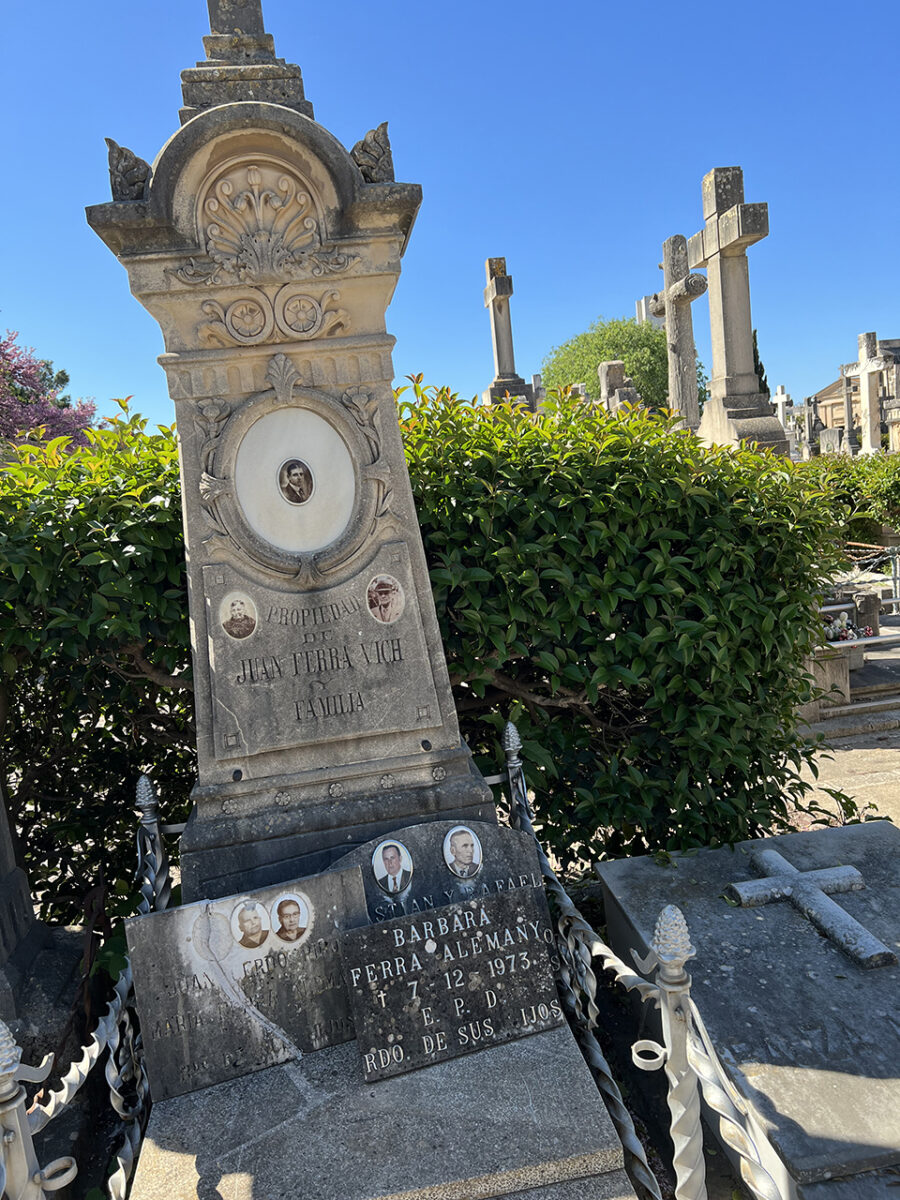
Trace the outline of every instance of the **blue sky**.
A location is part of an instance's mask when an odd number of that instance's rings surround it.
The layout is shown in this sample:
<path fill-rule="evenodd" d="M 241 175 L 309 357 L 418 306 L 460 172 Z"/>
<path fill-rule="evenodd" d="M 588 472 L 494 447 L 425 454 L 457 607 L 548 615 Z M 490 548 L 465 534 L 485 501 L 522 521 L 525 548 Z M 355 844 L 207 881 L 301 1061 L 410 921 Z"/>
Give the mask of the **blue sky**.
<path fill-rule="evenodd" d="M 312 4 L 298 0 L 263 0 L 266 23 L 279 55 L 299 64 L 318 119 L 348 146 L 387 118 L 398 180 L 422 183 L 424 199 L 389 316 L 397 378 L 411 371 L 470 395 L 489 385 L 493 372 L 488 317 L 482 301 L 485 257 L 506 256 L 515 287 L 512 312 L 518 372 L 530 377 L 550 348 L 581 331 L 598 317 L 632 316 L 636 297 L 658 288 L 661 241 L 701 228 L 701 176 L 713 166 L 742 165 L 748 201 L 769 202 L 770 236 L 749 250 L 753 316 L 770 385 L 784 384 L 797 401 L 837 377 L 839 363 L 855 359 L 858 332 L 899 337 L 897 236 L 900 202 L 895 55 L 900 38 L 900 5 L 879 0 L 863 5 L 762 0 L 752 5 L 565 0 L 555 5 L 527 0 L 464 0 L 437 6 L 404 0 Z M 157 0 L 152 4 L 41 2 L 5 5 L 0 101 L 5 117 L 0 219 L 6 232 L 0 288 L 0 327 L 20 330 L 20 340 L 71 373 L 73 394 L 95 398 L 101 413 L 111 412 L 110 397 L 130 394 L 150 420 L 169 424 L 174 413 L 156 357 L 164 349 L 156 323 L 129 294 L 125 271 L 85 223 L 84 206 L 109 199 L 105 135 L 151 160 L 177 126 L 181 70 L 203 57 L 201 38 L 208 29 L 205 0 Z M 693 305 L 699 353 L 709 368 L 707 301 Z"/>

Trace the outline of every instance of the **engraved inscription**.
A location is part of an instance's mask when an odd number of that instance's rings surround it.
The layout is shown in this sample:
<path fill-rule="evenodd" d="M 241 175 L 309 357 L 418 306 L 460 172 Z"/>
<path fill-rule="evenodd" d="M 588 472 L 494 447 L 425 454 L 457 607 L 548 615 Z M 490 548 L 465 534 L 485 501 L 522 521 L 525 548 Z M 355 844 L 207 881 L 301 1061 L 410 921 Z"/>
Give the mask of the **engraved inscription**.
<path fill-rule="evenodd" d="M 341 936 L 341 952 L 366 1080 L 381 1079 L 557 1026 L 563 1019 L 547 953 L 554 940 L 541 890 L 529 888 L 439 909 L 425 917 L 408 917 L 347 932 Z"/>

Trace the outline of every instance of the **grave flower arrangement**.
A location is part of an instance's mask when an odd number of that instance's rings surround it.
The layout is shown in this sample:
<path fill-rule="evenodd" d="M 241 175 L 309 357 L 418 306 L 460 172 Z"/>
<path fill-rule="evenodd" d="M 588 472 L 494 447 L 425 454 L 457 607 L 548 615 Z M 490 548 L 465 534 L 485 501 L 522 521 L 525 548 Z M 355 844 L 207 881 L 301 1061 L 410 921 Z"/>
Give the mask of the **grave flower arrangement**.
<path fill-rule="evenodd" d="M 852 641 L 864 637 L 874 637 L 874 630 L 869 626 L 862 626 L 854 624 L 850 619 L 848 612 L 842 610 L 836 617 L 829 614 L 822 614 L 825 639 L 829 641 Z"/>

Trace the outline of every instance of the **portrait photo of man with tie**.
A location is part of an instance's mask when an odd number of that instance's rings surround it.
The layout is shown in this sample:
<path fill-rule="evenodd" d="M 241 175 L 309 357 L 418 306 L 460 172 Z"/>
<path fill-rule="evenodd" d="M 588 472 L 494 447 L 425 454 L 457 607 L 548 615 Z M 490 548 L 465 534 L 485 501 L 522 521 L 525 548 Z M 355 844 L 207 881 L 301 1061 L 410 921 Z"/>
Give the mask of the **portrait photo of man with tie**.
<path fill-rule="evenodd" d="M 378 845 L 373 855 L 372 864 L 377 884 L 387 895 L 397 895 L 406 890 L 410 883 L 413 869 L 411 857 L 405 846 L 398 842 L 388 841 Z"/>
<path fill-rule="evenodd" d="M 468 827 L 460 826 L 450 830 L 444 841 L 443 852 L 446 865 L 458 878 L 465 879 L 474 877 L 481 868 L 482 850 L 480 842 L 476 834 Z"/>

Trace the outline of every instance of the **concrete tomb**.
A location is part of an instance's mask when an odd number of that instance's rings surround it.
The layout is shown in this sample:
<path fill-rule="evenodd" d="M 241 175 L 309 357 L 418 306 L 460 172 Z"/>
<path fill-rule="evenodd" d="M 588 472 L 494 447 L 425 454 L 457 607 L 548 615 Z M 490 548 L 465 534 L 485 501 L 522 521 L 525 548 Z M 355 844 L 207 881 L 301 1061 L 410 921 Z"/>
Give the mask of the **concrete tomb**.
<path fill-rule="evenodd" d="M 652 295 L 645 295 L 636 301 L 636 320 L 638 324 L 650 324 L 656 328 L 665 328 L 665 311 L 660 308 L 656 294 Z"/>
<path fill-rule="evenodd" d="M 212 3 L 206 62 L 183 73 L 184 125 L 169 141 L 132 197 L 89 208 L 88 221 L 126 267 L 133 292 L 161 324 L 167 350 L 162 357 L 179 427 L 198 730 L 196 805 L 181 847 L 185 899 L 223 896 L 321 870 L 355 843 L 422 815 L 493 820 L 490 795 L 460 738 L 392 396 L 392 337 L 385 331 L 385 312 L 422 194 L 418 185 L 395 183 L 386 126 L 378 126 L 349 153 L 312 116 L 297 67 L 277 59 L 256 4 L 228 4 Z"/>
<path fill-rule="evenodd" d="M 752 1132 L 767 1136 L 764 1165 L 789 1200 L 874 1200 L 887 1195 L 900 1167 L 900 980 L 900 830 L 886 821 L 799 833 L 673 857 L 669 868 L 646 858 L 601 864 L 597 869 L 604 886 L 611 946 L 630 962 L 632 949 L 644 954 L 660 909 L 675 903 L 685 915 L 698 956 L 691 968 L 692 994 L 729 1077 L 750 1108 Z"/>
<path fill-rule="evenodd" d="M 507 273 L 505 258 L 488 258 L 485 264 L 487 284 L 484 290 L 484 303 L 490 314 L 495 373 L 494 381 L 483 394 L 484 403 L 501 402 L 508 398 L 522 400 L 529 409 L 535 410 L 533 384 L 527 384 L 516 371 L 509 300 L 513 293 L 512 277 Z"/>
<path fill-rule="evenodd" d="M 745 204 L 742 171 L 740 167 L 714 168 L 702 179 L 704 228 L 688 240 L 688 261 L 690 268 L 707 268 L 712 351 L 712 368 L 708 398 L 697 434 L 706 444 L 735 445 L 748 440 L 786 455 L 788 446 L 782 426 L 773 413 L 769 399 L 761 392 L 754 366 L 747 247 L 768 235 L 768 209 L 765 203 Z"/>
<path fill-rule="evenodd" d="M 181 851 L 185 906 L 129 922 L 128 931 L 154 1104 L 132 1191 L 133 1200 L 199 1196 L 362 1200 L 518 1196 L 562 1200 L 632 1197 L 618 1140 L 576 1043 L 560 1020 L 546 940 L 551 930 L 534 847 L 524 835 L 499 828 L 490 792 L 461 743 L 391 391 L 393 369 L 384 318 L 420 199 L 419 187 L 395 183 L 386 125 L 378 125 L 348 152 L 312 117 L 298 68 L 277 58 L 257 0 L 211 0 L 207 60 L 183 74 L 183 125 L 150 166 L 111 145 L 113 202 L 89 209 L 89 221 L 126 266 L 134 293 L 162 325 L 167 373 L 179 425 L 198 725 L 199 777 Z M 426 933 L 417 965 L 396 943 Z M 399 1050 L 416 1069 L 393 1075 Z M 509 298 L 498 265 L 494 299 Z M 436 995 L 426 1005 L 404 983 Z M 387 985 L 372 992 L 369 967 Z"/>

